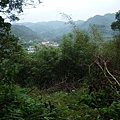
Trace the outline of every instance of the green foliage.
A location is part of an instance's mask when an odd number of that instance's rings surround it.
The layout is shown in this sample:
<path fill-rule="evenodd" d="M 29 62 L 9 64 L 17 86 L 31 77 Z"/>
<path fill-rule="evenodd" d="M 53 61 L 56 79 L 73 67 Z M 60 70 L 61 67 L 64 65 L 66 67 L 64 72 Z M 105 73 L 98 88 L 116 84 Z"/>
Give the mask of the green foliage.
<path fill-rule="evenodd" d="M 61 44 L 61 50 L 62 54 L 59 65 L 62 66 L 63 64 L 65 65 L 61 68 L 62 69 L 58 71 L 60 71 L 64 73 L 65 73 L 65 75 L 69 74 L 68 79 L 71 79 L 72 82 L 73 79 L 78 80 L 78 79 L 83 77 L 88 73 L 88 69 L 87 65 L 88 65 L 92 62 L 93 58 L 92 60 L 92 55 L 94 52 L 94 48 L 90 41 L 90 39 L 88 35 L 84 32 L 83 31 L 79 31 L 75 34 L 77 35 L 68 34 L 70 35 L 64 37 L 63 42 Z"/>
<path fill-rule="evenodd" d="M 120 70 L 120 56 L 119 58 L 120 54 L 120 35 L 116 35 L 114 38 L 115 52 L 115 56 L 114 60 L 116 69 L 119 70 Z"/>
<path fill-rule="evenodd" d="M 93 43 L 93 44 L 96 49 L 96 54 L 100 53 L 98 54 L 100 54 L 102 50 L 104 39 L 104 38 L 97 26 L 98 25 L 93 24 L 95 25 L 91 25 L 90 23 L 89 29 L 90 33 L 89 31 L 90 38 Z"/>
<path fill-rule="evenodd" d="M 105 98 L 102 102 L 103 97 L 102 99 L 99 95 L 98 99 L 91 95 L 88 95 L 88 89 L 84 86 L 79 89 L 72 90 L 70 93 L 62 92 L 57 92 L 50 94 L 46 94 L 42 95 L 42 99 L 38 96 L 39 99 L 35 98 L 34 99 L 29 96 L 29 94 L 31 90 L 27 89 L 18 87 L 20 86 L 15 86 L 3 85 L 5 86 L 0 86 L 1 93 L 0 94 L 0 107 L 1 105 L 0 118 L 2 120 L 10 119 L 21 120 L 35 120 L 33 119 L 40 120 L 57 120 L 89 120 L 104 120 L 104 119 L 108 120 L 110 119 L 119 120 L 119 114 L 120 110 L 119 109 L 120 105 L 119 104 L 119 100 L 110 104 L 108 107 L 104 107 L 108 105 L 103 106 L 94 108 L 96 109 L 90 108 L 92 104 L 99 102 L 94 100 L 98 100 L 101 98 L 101 102 L 105 104 L 104 102 Z M 99 91 L 97 94 L 104 95 L 104 92 Z"/>
<path fill-rule="evenodd" d="M 91 25 L 91 23 L 89 27 L 91 35 L 91 40 L 95 41 L 95 43 L 102 42 L 103 41 L 103 37 L 98 28 L 97 25 L 93 24 L 95 25 Z"/>
<path fill-rule="evenodd" d="M 61 92 L 55 92 L 51 94 L 46 94 L 42 96 L 47 100 L 49 100 L 52 102 L 56 109 L 57 118 L 55 119 L 62 120 L 108 120 L 112 119 L 115 120 L 119 120 L 119 107 L 120 107 L 119 103 L 120 101 L 118 97 L 118 100 L 116 99 L 113 100 L 116 94 L 115 95 L 114 91 L 108 88 L 108 91 L 103 91 L 102 89 L 98 91 L 93 91 L 90 95 L 88 94 L 89 90 L 89 89 L 84 86 L 79 89 L 75 89 L 70 92 L 71 93 Z"/>
<path fill-rule="evenodd" d="M 40 42 L 40 39 L 37 33 L 34 32 L 30 29 L 29 28 L 22 25 L 12 25 L 11 29 L 11 33 L 14 34 L 15 34 L 15 36 L 19 37 L 19 42 L 24 43 L 22 44 L 27 44 L 29 46 L 33 45 L 33 42 L 36 43 Z M 29 41 L 32 40 L 31 42 Z"/>
<path fill-rule="evenodd" d="M 118 30 L 120 31 L 120 9 L 117 13 L 116 11 L 116 17 L 115 15 L 116 21 L 111 24 L 112 31 L 113 30 L 115 30 L 113 31 Z"/>
<path fill-rule="evenodd" d="M 76 32 L 78 33 L 71 33 L 63 37 L 63 40 L 59 47 L 45 46 L 38 48 L 37 47 L 35 52 L 28 55 L 26 53 L 26 57 L 23 58 L 25 58 L 21 63 L 19 59 L 20 64 L 23 64 L 19 71 L 17 75 L 16 75 L 19 82 L 17 82 L 23 86 L 29 86 L 29 82 L 32 85 L 36 85 L 43 89 L 49 86 L 62 81 L 73 82 L 77 82 L 84 78 L 88 73 L 88 65 L 90 65 L 92 61 L 93 63 L 93 59 L 92 55 L 95 53 L 95 49 L 96 50 L 92 42 L 90 42 L 90 39 L 86 32 L 80 31 Z M 27 61 L 27 65 L 26 63 Z"/>
<path fill-rule="evenodd" d="M 100 115 L 101 113 L 100 119 L 105 120 L 103 119 L 108 120 L 112 119 L 115 120 L 119 120 L 120 114 L 119 115 L 120 111 L 120 108 L 119 110 L 120 106 L 120 100 L 114 102 L 107 108 L 108 107 L 102 108 L 99 109 Z"/>
<path fill-rule="evenodd" d="M 0 16 L 0 36 L 2 36 L 7 32 L 10 30 L 11 24 L 3 21 L 5 20 Z"/>
<path fill-rule="evenodd" d="M 107 57 L 108 58 L 113 59 L 111 61 L 113 69 L 120 70 L 119 67 L 120 69 L 120 63 L 119 65 L 120 61 L 120 56 L 119 58 L 120 54 L 120 35 L 114 35 L 113 40 L 110 40 L 104 43 L 103 46 L 101 54 Z"/>
<path fill-rule="evenodd" d="M 18 61 L 18 59 L 22 56 L 23 52 L 21 45 L 18 44 L 18 38 L 17 38 L 12 35 L 9 34 L 9 33 L 5 35 L 0 37 L 0 76 L 2 83 L 3 81 L 6 82 L 10 83 L 14 81 L 15 80 L 13 80 L 16 73 L 18 73 L 20 65 L 17 61 Z"/>
<path fill-rule="evenodd" d="M 43 46 L 42 48 L 38 49 L 35 53 L 29 54 L 25 61 L 24 63 L 23 61 L 23 66 L 20 71 L 18 75 L 17 75 L 19 79 L 19 83 L 21 80 L 22 85 L 27 86 L 25 85 L 29 86 L 29 82 L 31 85 L 35 85 L 41 88 L 45 88 L 50 85 L 54 83 L 57 78 L 56 78 L 57 76 L 55 74 L 56 70 L 55 68 L 57 61 L 59 58 L 59 48 L 50 46 L 49 47 L 45 47 Z M 27 65 L 26 63 L 27 61 Z"/>
<path fill-rule="evenodd" d="M 111 58 L 114 56 L 115 56 L 116 52 L 115 54 L 115 50 L 116 48 L 115 47 L 114 40 L 111 40 L 107 41 L 103 44 L 102 53 L 104 56 Z"/>
<path fill-rule="evenodd" d="M 19 17 L 15 15 L 18 14 L 19 14 L 23 12 L 23 8 L 26 6 L 31 5 L 35 6 L 35 5 L 34 1 L 28 0 L 1 0 L 0 3 L 0 13 L 4 13 L 6 16 L 6 18 L 7 16 L 9 20 L 10 19 L 12 21 L 19 20 Z M 40 3 L 39 0 L 38 2 Z"/>
<path fill-rule="evenodd" d="M 49 104 L 44 102 L 44 101 L 36 99 L 32 99 L 27 93 L 29 92 L 28 89 L 22 89 L 18 86 L 10 86 L 6 84 L 2 85 L 0 85 L 0 117 L 1 120 L 8 120 L 12 119 L 17 120 L 55 120 L 56 115 L 55 110 L 54 108 L 51 108 Z M 46 105 L 48 106 L 45 106 Z"/>

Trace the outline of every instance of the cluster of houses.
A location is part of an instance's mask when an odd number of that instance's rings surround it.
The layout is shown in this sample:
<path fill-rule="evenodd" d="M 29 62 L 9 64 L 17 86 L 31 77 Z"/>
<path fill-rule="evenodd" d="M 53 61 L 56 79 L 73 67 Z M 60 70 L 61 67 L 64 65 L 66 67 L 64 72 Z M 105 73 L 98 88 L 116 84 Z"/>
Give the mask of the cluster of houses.
<path fill-rule="evenodd" d="M 35 49 L 33 46 L 29 46 L 27 50 L 28 50 L 28 53 L 33 53 Z"/>
<path fill-rule="evenodd" d="M 44 41 L 46 42 L 42 42 L 38 45 L 40 46 L 44 46 L 42 45 L 49 46 L 56 46 L 60 45 L 56 42 Z"/>
<path fill-rule="evenodd" d="M 55 46 L 56 47 L 60 45 L 56 42 L 55 42 L 46 41 L 42 42 L 38 44 L 37 43 L 38 47 L 45 46 Z M 28 49 L 28 53 L 33 53 L 35 49 L 34 46 L 29 46 Z"/>

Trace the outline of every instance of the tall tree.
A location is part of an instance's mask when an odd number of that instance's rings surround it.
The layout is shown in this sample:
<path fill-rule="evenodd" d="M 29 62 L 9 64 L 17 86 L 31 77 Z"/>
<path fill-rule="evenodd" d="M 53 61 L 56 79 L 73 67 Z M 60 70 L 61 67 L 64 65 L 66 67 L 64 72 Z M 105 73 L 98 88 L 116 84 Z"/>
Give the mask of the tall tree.
<path fill-rule="evenodd" d="M 33 2 L 37 0 L 0 0 L 0 14 L 1 12 L 0 21 L 0 80 L 6 82 L 6 81 L 10 83 L 14 78 L 15 74 L 18 70 L 19 63 L 17 62 L 16 58 L 21 58 L 22 54 L 21 55 L 22 50 L 21 46 L 18 43 L 18 38 L 14 37 L 16 36 L 11 35 L 9 31 L 10 31 L 11 25 L 10 23 L 5 22 L 5 18 L 7 18 L 12 21 L 19 20 L 19 17 L 17 15 L 23 12 L 24 7 L 27 6 L 31 5 L 33 6 L 37 4 Z"/>
<path fill-rule="evenodd" d="M 115 31 L 119 31 L 117 35 L 114 36 L 114 40 L 115 50 L 115 56 L 116 54 L 115 58 L 114 62 L 115 60 L 115 65 L 116 69 L 120 70 L 120 9 L 117 13 L 116 11 L 115 19 L 116 17 L 116 21 L 111 24 L 111 28 Z"/>
<path fill-rule="evenodd" d="M 113 31 L 118 30 L 120 31 L 120 9 L 117 13 L 116 11 L 115 19 L 116 17 L 116 21 L 111 24 L 112 31 L 113 30 L 115 30 Z"/>
<path fill-rule="evenodd" d="M 90 24 L 89 28 L 90 32 L 89 32 L 91 40 L 92 42 L 93 40 L 93 42 L 96 47 L 96 52 L 100 53 L 102 49 L 103 41 L 104 43 L 104 38 L 97 26 L 98 25 L 92 24 L 94 25 Z"/>

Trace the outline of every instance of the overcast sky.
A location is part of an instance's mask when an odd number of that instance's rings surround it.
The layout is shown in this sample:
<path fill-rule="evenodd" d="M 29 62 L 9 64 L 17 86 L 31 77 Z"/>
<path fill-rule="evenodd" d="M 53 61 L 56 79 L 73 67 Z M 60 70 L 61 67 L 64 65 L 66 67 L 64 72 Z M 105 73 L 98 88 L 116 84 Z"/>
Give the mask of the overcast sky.
<path fill-rule="evenodd" d="M 61 16 L 60 17 L 60 13 L 64 13 L 71 16 L 73 20 L 87 20 L 87 19 L 96 15 L 103 15 L 107 13 L 114 13 L 120 10 L 120 0 L 42 0 L 43 3 L 39 5 L 35 8 L 26 9 L 24 15 L 23 14 L 20 18 L 22 19 L 18 22 L 37 22 L 46 21 L 63 20 Z"/>

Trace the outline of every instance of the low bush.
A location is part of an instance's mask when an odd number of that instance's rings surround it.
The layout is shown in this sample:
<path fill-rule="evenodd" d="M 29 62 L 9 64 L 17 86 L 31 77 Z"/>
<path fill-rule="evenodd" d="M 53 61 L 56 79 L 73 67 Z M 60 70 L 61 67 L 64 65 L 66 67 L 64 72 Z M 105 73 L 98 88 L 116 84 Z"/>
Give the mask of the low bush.
<path fill-rule="evenodd" d="M 55 110 L 55 109 L 50 106 L 50 103 L 44 102 L 41 98 L 41 100 L 32 98 L 27 94 L 28 90 L 29 89 L 21 88 L 18 86 L 2 85 L 0 87 L 0 119 L 3 120 L 52 120 L 50 119 L 54 120 L 56 115 Z"/>

